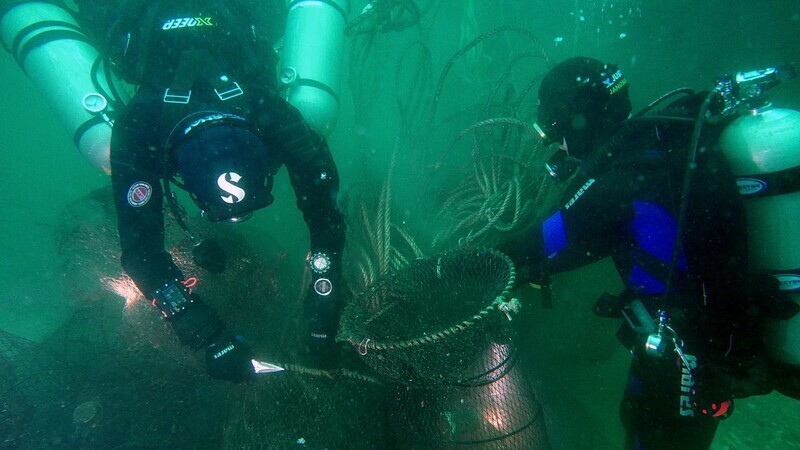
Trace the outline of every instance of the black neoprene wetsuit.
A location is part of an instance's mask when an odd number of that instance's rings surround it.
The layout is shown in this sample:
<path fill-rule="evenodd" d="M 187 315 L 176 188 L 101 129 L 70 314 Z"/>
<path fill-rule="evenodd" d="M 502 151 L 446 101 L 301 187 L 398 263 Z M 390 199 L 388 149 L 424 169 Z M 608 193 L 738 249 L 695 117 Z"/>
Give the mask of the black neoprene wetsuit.
<path fill-rule="evenodd" d="M 564 193 L 558 211 L 503 246 L 520 268 L 524 280 L 543 281 L 550 274 L 574 269 L 607 257 L 611 258 L 626 287 L 624 301 L 640 300 L 655 319 L 658 310 L 665 306 L 672 324 L 685 344 L 683 348 L 691 365 L 724 360 L 737 351 L 737 322 L 747 304 L 747 257 L 745 217 L 733 179 L 720 155 L 712 151 L 701 153 L 691 186 L 680 253 L 673 259 L 681 200 L 684 163 L 674 163 L 671 152 L 687 150 L 660 143 L 655 135 L 638 138 L 617 155 L 611 168 L 592 177 L 578 176 Z M 644 354 L 643 335 L 623 342 L 632 350 L 633 358 L 621 411 L 628 433 L 628 448 L 709 448 L 718 420 L 703 416 L 693 408 L 692 388 L 693 382 L 675 353 L 670 350 L 664 358 Z M 671 291 L 666 303 L 661 303 L 668 283 Z M 623 323 L 627 335 L 635 334 Z M 674 264 L 672 282 L 667 280 Z"/>
<path fill-rule="evenodd" d="M 164 247 L 163 193 L 161 179 L 174 175 L 175 169 L 165 153 L 169 134 L 179 119 L 200 111 L 235 115 L 245 118 L 270 152 L 271 166 L 268 172 L 273 173 L 283 165 L 287 168 L 300 210 L 309 229 L 311 249 L 321 249 L 340 255 L 344 246 L 345 230 L 343 217 L 336 204 L 339 182 L 337 169 L 325 140 L 308 127 L 299 111 L 275 93 L 270 54 L 259 61 L 242 61 L 243 57 L 258 57 L 257 53 L 238 48 L 250 44 L 253 33 L 247 21 L 232 20 L 230 11 L 219 14 L 213 6 L 227 3 L 194 0 L 182 2 L 152 2 L 154 10 L 148 9 L 142 18 L 148 21 L 140 38 L 148 49 L 135 51 L 149 59 L 139 66 L 140 89 L 116 122 L 113 131 L 111 146 L 112 183 L 122 250 L 122 265 L 145 295 L 175 279 L 183 280 L 183 276 Z M 215 83 L 223 74 L 228 87 L 235 81 L 242 89 L 241 95 L 223 101 L 214 91 Z M 181 68 L 181 50 L 200 50 L 200 66 L 187 77 L 185 65 Z M 191 100 L 186 104 L 164 103 L 165 89 L 192 90 Z M 234 34 L 228 29 L 242 27 Z"/>

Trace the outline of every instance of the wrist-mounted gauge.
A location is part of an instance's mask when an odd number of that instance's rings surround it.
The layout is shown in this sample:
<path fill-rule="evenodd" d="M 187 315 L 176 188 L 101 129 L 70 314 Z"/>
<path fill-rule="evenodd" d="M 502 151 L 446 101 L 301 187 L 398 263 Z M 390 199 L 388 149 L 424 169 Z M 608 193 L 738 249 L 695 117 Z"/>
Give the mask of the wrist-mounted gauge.
<path fill-rule="evenodd" d="M 156 290 L 153 294 L 153 305 L 159 308 L 166 318 L 171 318 L 183 312 L 192 302 L 192 300 L 188 293 L 188 290 L 180 281 L 176 280 L 171 283 L 166 285 Z"/>
<path fill-rule="evenodd" d="M 308 262 L 311 269 L 314 273 L 319 275 L 327 273 L 330 270 L 332 263 L 331 257 L 326 253 L 321 251 L 318 251 L 311 254 Z"/>
<path fill-rule="evenodd" d="M 322 296 L 326 296 L 330 295 L 333 289 L 332 283 L 329 279 L 325 278 L 319 278 L 314 282 L 313 286 L 314 290 L 318 295 Z"/>

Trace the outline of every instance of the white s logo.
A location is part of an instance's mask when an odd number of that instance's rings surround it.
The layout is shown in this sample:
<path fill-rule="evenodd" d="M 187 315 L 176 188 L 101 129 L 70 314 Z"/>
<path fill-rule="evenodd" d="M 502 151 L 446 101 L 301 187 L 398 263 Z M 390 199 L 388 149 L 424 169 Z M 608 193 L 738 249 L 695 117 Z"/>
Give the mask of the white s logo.
<path fill-rule="evenodd" d="M 225 196 L 221 196 L 221 199 L 225 202 L 231 204 L 240 202 L 245 198 L 246 194 L 245 190 L 232 183 L 237 183 L 241 179 L 240 175 L 234 172 L 222 173 L 217 179 L 217 183 L 220 189 L 232 195 Z M 227 181 L 229 177 L 230 181 Z"/>

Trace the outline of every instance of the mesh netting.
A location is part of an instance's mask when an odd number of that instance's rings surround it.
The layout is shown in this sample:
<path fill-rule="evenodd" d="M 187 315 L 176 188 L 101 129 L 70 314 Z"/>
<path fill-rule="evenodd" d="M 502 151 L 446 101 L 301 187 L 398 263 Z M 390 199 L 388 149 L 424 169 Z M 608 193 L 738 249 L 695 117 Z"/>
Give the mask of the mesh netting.
<path fill-rule="evenodd" d="M 390 447 L 386 430 L 384 409 L 386 400 L 384 387 L 352 372 L 338 371 L 332 373 L 289 367 L 287 372 L 276 377 L 271 377 L 249 388 L 246 394 L 239 397 L 231 405 L 229 417 L 223 431 L 224 448 L 232 449 L 261 448 L 287 449 L 293 447 L 319 449 L 373 449 Z"/>
<path fill-rule="evenodd" d="M 287 369 L 240 386 L 205 376 L 200 357 L 179 344 L 166 321 L 135 291 L 129 280 L 120 274 L 118 245 L 110 192 L 101 190 L 68 207 L 58 223 L 60 251 L 65 257 L 63 288 L 73 300 L 69 315 L 58 330 L 41 342 L 31 342 L 0 330 L 0 448 L 291 448 L 439 448 L 451 445 L 501 445 L 505 448 L 543 449 L 544 432 L 538 402 L 514 364 L 515 345 L 504 308 L 514 273 L 505 256 L 491 252 L 459 252 L 416 263 L 377 290 L 389 298 L 426 299 L 427 306 L 367 304 L 380 313 L 363 324 L 372 340 L 365 358 L 396 353 L 406 358 L 423 358 L 423 365 L 409 360 L 386 367 L 401 367 L 394 374 L 436 374 L 415 380 L 436 381 L 425 386 L 386 384 L 371 377 L 357 359 L 343 369 L 320 371 L 303 366 L 296 336 L 300 336 L 300 303 L 289 300 L 300 293 L 279 256 L 269 265 L 229 231 L 224 246 L 230 250 L 228 270 L 219 276 L 198 271 L 187 254 L 189 246 L 167 216 L 166 244 L 184 272 L 201 277 L 197 290 L 233 329 L 242 331 L 258 355 Z M 394 340 L 382 339 L 374 331 L 386 330 Z M 389 317 L 397 317 L 407 328 L 390 323 Z"/>
<path fill-rule="evenodd" d="M 463 250 L 416 261 L 406 268 L 374 283 L 352 301 L 344 311 L 339 339 L 348 341 L 355 346 L 365 362 L 389 382 L 389 426 L 397 448 L 420 449 L 462 448 L 479 449 L 549 449 L 549 443 L 541 407 L 525 374 L 516 364 L 516 339 L 509 319 L 519 306 L 508 294 L 514 282 L 514 267 L 503 253 L 492 251 Z"/>
<path fill-rule="evenodd" d="M 22 367 L 18 367 L 16 360 L 17 356 L 26 352 L 32 347 L 33 343 L 0 330 L 0 448 L 12 448 L 25 438 L 27 433 L 21 425 L 35 416 L 35 409 L 29 398 L 28 391 L 31 385 L 19 374 L 24 374 L 29 371 Z M 35 382 L 40 380 L 34 379 L 29 382 Z"/>
<path fill-rule="evenodd" d="M 374 283 L 358 296 L 344 309 L 338 339 L 347 341 L 356 347 L 366 363 L 389 380 L 407 384 L 427 385 L 461 383 L 497 370 L 506 360 L 494 361 L 487 365 L 482 352 L 497 343 L 512 343 L 512 329 L 509 325 L 509 312 L 516 309 L 516 301 L 510 298 L 509 292 L 514 282 L 514 268 L 508 257 L 496 251 L 459 251 L 413 262 L 410 266 Z"/>
<path fill-rule="evenodd" d="M 304 448 L 386 448 L 384 387 L 373 380 L 345 370 L 324 372 L 303 367 L 299 344 L 300 326 L 299 275 L 287 276 L 302 265 L 284 263 L 281 247 L 268 262 L 249 248 L 243 238 L 226 229 L 220 239 L 228 253 L 228 266 L 224 274 L 211 274 L 198 269 L 191 261 L 189 244 L 170 218 L 166 217 L 166 245 L 186 274 L 200 277 L 196 291 L 237 331 L 245 336 L 258 357 L 285 367 L 285 372 L 269 374 L 241 386 L 207 377 L 201 356 L 180 345 L 168 323 L 138 293 L 119 268 L 119 247 L 111 192 L 106 188 L 70 205 L 60 216 L 57 236 L 60 253 L 65 257 L 63 290 L 71 300 L 68 316 L 55 333 L 39 342 L 31 342 L 0 330 L 0 448 L 38 449 L 45 448 L 289 448 L 304 442 Z M 204 222 L 191 221 L 192 230 L 208 236 Z"/>
<path fill-rule="evenodd" d="M 390 424 L 397 435 L 398 447 L 403 448 L 425 448 L 520 449 L 542 450 L 550 448 L 541 406 L 521 369 L 514 365 L 501 377 L 492 382 L 477 386 L 442 385 L 431 387 L 415 387 L 396 385 L 392 391 L 394 408 L 390 411 Z"/>

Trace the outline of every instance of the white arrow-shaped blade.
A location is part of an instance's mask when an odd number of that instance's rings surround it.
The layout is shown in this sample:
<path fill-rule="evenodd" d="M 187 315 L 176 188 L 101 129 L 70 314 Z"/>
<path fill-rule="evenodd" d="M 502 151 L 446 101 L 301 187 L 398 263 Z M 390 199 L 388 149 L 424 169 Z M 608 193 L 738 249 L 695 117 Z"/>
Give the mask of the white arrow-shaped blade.
<path fill-rule="evenodd" d="M 266 373 L 270 373 L 284 371 L 285 369 L 281 367 L 267 362 L 259 361 L 252 359 L 251 362 L 253 366 L 255 374 Z"/>

